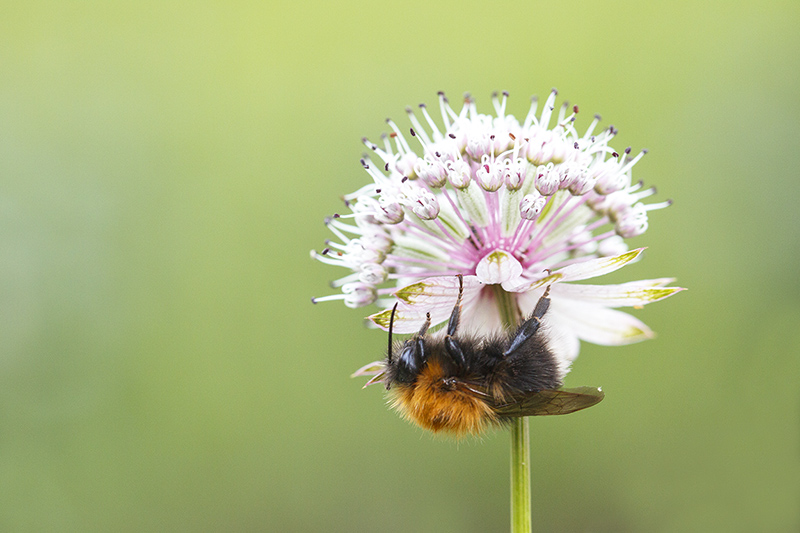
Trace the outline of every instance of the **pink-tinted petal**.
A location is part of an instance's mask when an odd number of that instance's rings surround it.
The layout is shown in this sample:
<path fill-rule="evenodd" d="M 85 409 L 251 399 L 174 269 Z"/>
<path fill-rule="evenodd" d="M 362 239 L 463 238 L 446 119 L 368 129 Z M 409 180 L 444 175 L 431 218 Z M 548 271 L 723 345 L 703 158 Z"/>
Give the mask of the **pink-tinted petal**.
<path fill-rule="evenodd" d="M 363 366 L 354 372 L 350 377 L 369 376 L 373 376 L 379 374 L 385 370 L 385 361 L 375 361 Z"/>
<path fill-rule="evenodd" d="M 426 311 L 419 312 L 415 310 L 408 310 L 398 306 L 394 317 L 393 328 L 393 332 L 403 334 L 417 332 L 426 319 Z M 384 331 L 388 331 L 390 326 L 392 309 L 390 308 L 366 317 Z M 452 305 L 449 311 L 438 309 L 430 310 L 432 323 L 435 324 L 443 321 L 447 319 L 452 308 Z"/>
<path fill-rule="evenodd" d="M 597 258 L 579 262 L 565 267 L 556 272 L 562 275 L 561 281 L 565 282 L 570 281 L 576 281 L 600 276 L 615 271 L 636 259 L 645 248 L 639 248 L 617 256 Z"/>
<path fill-rule="evenodd" d="M 397 298 L 399 304 L 395 314 L 393 331 L 397 333 L 415 333 L 425 321 L 427 312 L 431 314 L 431 323 L 435 325 L 448 319 L 456 302 L 459 288 L 459 282 L 457 276 L 438 276 L 424 279 L 400 289 L 394 293 Z M 463 276 L 463 283 L 464 289 L 462 299 L 463 308 L 472 307 L 484 286 L 475 276 Z M 391 319 L 392 308 L 388 308 L 367 318 L 373 322 L 381 328 L 388 331 Z"/>
<path fill-rule="evenodd" d="M 498 332 L 503 330 L 503 324 L 499 312 L 498 306 L 493 293 L 492 289 L 485 289 L 480 291 L 475 298 L 470 301 L 469 305 L 462 305 L 461 324 L 458 330 L 462 333 L 473 333 L 478 332 L 485 334 L 492 332 Z"/>
<path fill-rule="evenodd" d="M 394 294 L 402 306 L 408 309 L 444 305 L 449 306 L 451 311 L 458 295 L 459 287 L 459 280 L 457 276 L 437 276 L 426 278 L 397 290 Z M 468 295 L 475 295 L 485 285 L 475 276 L 463 276 L 463 301 L 468 301 Z"/>
<path fill-rule="evenodd" d="M 382 372 L 374 376 L 367 381 L 362 388 L 366 388 L 371 385 L 379 383 L 382 383 L 385 376 L 385 372 Z"/>

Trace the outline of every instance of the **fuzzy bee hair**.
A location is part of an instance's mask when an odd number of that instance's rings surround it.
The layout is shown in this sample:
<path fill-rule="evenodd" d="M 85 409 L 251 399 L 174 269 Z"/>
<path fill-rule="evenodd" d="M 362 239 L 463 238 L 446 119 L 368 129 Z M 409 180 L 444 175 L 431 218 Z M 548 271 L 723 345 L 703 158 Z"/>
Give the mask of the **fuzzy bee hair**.
<path fill-rule="evenodd" d="M 392 343 L 392 328 L 396 305 L 392 312 L 389 331 L 389 345 L 383 381 L 389 393 L 392 406 L 406 418 L 428 430 L 456 435 L 479 434 L 489 427 L 506 424 L 514 417 L 533 415 L 564 414 L 594 405 L 602 399 L 602 391 L 589 388 L 560 390 L 564 372 L 556 356 L 550 348 L 541 323 L 550 305 L 549 287 L 538 301 L 532 314 L 512 333 L 484 337 L 458 331 L 463 290 L 463 278 L 459 275 L 459 294 L 446 329 L 436 334 L 429 334 L 430 314 L 419 332 L 403 342 Z"/>

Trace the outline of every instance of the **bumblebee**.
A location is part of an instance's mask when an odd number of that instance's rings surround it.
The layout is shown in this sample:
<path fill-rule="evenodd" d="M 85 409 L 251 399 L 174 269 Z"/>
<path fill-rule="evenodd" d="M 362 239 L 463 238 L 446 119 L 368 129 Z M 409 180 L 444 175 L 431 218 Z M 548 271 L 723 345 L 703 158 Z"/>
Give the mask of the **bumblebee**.
<path fill-rule="evenodd" d="M 531 315 L 512 333 L 481 336 L 459 331 L 464 278 L 459 274 L 459 293 L 444 335 L 429 333 L 430 313 L 418 333 L 401 343 L 393 344 L 392 331 L 397 303 L 392 310 L 389 331 L 389 345 L 382 380 L 389 394 L 391 404 L 405 418 L 428 430 L 462 436 L 469 434 L 478 435 L 488 428 L 508 424 L 514 417 L 568 414 L 594 405 L 604 399 L 602 389 L 587 387 L 561 390 L 562 378 L 555 355 L 548 345 L 548 340 L 541 325 L 550 305 L 549 287 L 538 301 Z"/>

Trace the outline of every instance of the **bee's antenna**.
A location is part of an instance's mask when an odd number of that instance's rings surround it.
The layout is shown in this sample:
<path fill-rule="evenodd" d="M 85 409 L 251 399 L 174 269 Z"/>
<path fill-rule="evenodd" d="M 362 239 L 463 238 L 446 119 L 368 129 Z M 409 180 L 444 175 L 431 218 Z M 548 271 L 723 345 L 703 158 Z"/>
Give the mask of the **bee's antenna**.
<path fill-rule="evenodd" d="M 390 323 L 388 339 L 388 364 L 392 364 L 392 338 L 393 324 L 396 310 L 399 302 L 396 302 L 392 309 L 390 319 Z"/>

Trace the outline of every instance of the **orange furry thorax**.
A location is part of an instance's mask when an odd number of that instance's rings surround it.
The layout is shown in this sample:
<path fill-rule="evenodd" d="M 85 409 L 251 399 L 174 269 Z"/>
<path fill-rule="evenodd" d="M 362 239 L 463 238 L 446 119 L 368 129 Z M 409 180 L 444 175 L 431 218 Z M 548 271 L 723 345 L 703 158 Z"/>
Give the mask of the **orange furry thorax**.
<path fill-rule="evenodd" d="M 405 418 L 433 432 L 447 432 L 459 437 L 468 434 L 478 434 L 497 422 L 497 417 L 488 403 L 469 391 L 459 389 L 458 385 L 447 382 L 441 363 L 429 360 L 419 373 L 415 382 L 408 384 L 396 384 L 390 391 L 391 403 Z"/>

